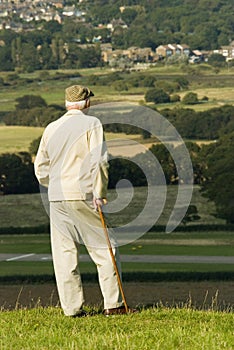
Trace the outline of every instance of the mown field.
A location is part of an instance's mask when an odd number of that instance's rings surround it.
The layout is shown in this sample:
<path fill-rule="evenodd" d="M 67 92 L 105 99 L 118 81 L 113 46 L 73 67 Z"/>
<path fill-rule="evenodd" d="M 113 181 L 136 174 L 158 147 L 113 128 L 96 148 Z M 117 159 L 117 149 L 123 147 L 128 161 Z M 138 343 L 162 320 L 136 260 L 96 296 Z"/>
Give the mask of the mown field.
<path fill-rule="evenodd" d="M 34 139 L 36 139 L 42 135 L 43 129 L 44 128 L 37 127 L 39 128 L 34 127 L 14 126 L 10 126 L 0 125 L 0 141 L 1 139 L 0 148 L 0 154 L 5 153 L 6 153 L 29 152 L 29 147 L 31 143 Z"/>
<path fill-rule="evenodd" d="M 234 314 L 226 312 L 221 313 L 213 310 L 207 311 L 196 311 L 190 308 L 183 309 L 156 307 L 143 310 L 138 314 L 105 318 L 98 309 L 88 310 L 94 315 L 81 319 L 65 318 L 59 309 L 38 307 L 31 310 L 19 310 L 1 313 L 0 324 L 0 342 L 1 350 L 46 350 L 65 349 L 100 350 L 113 349 L 117 350 L 128 349 L 135 350 L 139 349 L 150 350 L 173 350 L 177 349 L 186 350 L 192 349 L 197 350 L 232 350 L 234 346 L 233 330 Z"/>

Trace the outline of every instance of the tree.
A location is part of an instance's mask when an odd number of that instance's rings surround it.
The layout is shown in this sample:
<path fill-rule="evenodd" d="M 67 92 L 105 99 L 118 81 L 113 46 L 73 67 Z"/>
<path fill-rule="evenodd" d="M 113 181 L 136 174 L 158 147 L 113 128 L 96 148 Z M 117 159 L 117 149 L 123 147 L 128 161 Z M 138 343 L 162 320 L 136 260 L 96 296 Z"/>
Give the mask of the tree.
<path fill-rule="evenodd" d="M 128 25 L 129 25 L 133 22 L 137 15 L 138 14 L 136 10 L 132 8 L 125 8 L 125 9 L 122 14 L 121 16 L 124 22 Z"/>
<path fill-rule="evenodd" d="M 14 65 L 12 61 L 11 52 L 9 46 L 2 46 L 4 47 L 0 47 L 0 70 L 3 71 L 10 71 L 14 70 Z"/>
<path fill-rule="evenodd" d="M 221 67 L 225 65 L 226 59 L 223 55 L 215 53 L 211 55 L 210 54 L 208 61 L 208 63 L 214 67 Z"/>
<path fill-rule="evenodd" d="M 189 223 L 200 220 L 201 217 L 198 215 L 198 211 L 196 206 L 194 205 L 189 205 L 188 209 L 187 210 L 185 215 L 182 220 L 182 224 L 187 225 Z M 175 210 L 175 217 L 180 217 L 180 211 L 184 209 L 183 207 Z"/>
<path fill-rule="evenodd" d="M 39 137 L 38 138 L 33 140 L 30 144 L 29 149 L 30 154 L 34 156 L 36 155 L 38 150 L 41 139 L 41 136 Z"/>
<path fill-rule="evenodd" d="M 213 151 L 210 150 L 205 154 L 207 163 L 207 168 L 205 173 L 207 180 L 203 183 L 202 188 L 202 193 L 211 200 L 215 202 L 216 206 L 217 213 L 217 217 L 225 219 L 227 223 L 234 223 L 234 160 L 233 156 L 234 140 L 234 132 L 233 132 L 221 138 L 219 142 L 217 142 L 213 148 Z"/>
<path fill-rule="evenodd" d="M 34 169 L 30 154 L 26 152 L 21 152 L 17 154 L 13 154 L 7 153 L 0 155 L 0 192 L 3 194 L 14 194 L 33 193 L 38 192 L 38 184 L 34 174 Z"/>
<path fill-rule="evenodd" d="M 152 88 L 147 91 L 145 95 L 145 101 L 148 102 L 161 103 L 165 103 L 170 102 L 170 98 L 169 94 L 166 93 L 163 89 L 157 88 Z"/>
<path fill-rule="evenodd" d="M 16 105 L 16 110 L 23 109 L 30 109 L 34 107 L 47 107 L 47 103 L 46 102 L 41 96 L 37 95 L 25 95 L 16 99 L 17 104 Z"/>
<path fill-rule="evenodd" d="M 169 151 L 163 144 L 155 144 L 149 149 L 157 159 L 162 168 L 167 185 L 168 184 L 176 184 L 178 180 L 177 172 L 175 164 L 170 152 Z"/>
<path fill-rule="evenodd" d="M 108 187 L 110 188 L 114 188 L 116 187 L 116 183 L 122 179 L 126 179 L 130 181 L 131 182 L 133 186 L 145 186 L 147 183 L 145 176 L 143 172 L 138 165 L 134 163 L 134 159 L 129 159 L 115 158 L 110 161 L 109 176 L 109 182 Z"/>
<path fill-rule="evenodd" d="M 34 43 L 23 43 L 22 46 L 21 62 L 21 66 L 25 72 L 32 72 L 35 70 L 39 69 L 40 67 L 38 52 L 36 48 L 33 44 Z"/>

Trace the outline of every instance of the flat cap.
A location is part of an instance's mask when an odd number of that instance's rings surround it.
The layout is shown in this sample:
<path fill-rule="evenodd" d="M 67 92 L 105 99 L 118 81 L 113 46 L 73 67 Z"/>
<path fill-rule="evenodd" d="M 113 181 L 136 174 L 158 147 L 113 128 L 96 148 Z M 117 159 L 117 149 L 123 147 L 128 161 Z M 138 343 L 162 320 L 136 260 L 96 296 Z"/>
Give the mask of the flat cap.
<path fill-rule="evenodd" d="M 65 97 L 66 101 L 72 102 L 76 102 L 84 100 L 92 96 L 94 96 L 93 92 L 88 88 L 84 86 L 78 85 L 74 85 L 67 88 L 66 87 L 65 93 Z"/>

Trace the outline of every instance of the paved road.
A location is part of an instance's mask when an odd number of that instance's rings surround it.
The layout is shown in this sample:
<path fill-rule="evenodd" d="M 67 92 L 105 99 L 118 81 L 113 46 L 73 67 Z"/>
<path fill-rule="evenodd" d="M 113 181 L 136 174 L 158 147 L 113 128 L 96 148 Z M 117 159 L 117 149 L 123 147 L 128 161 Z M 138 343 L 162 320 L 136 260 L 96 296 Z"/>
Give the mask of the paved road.
<path fill-rule="evenodd" d="M 121 255 L 121 262 L 129 262 L 160 263 L 194 263 L 215 264 L 234 264 L 234 256 L 188 256 L 182 255 L 178 256 L 172 255 Z M 36 254 L 32 253 L 30 254 L 0 254 L 0 261 L 49 261 L 53 260 L 50 254 Z M 80 262 L 90 262 L 90 256 L 85 254 L 80 256 Z"/>

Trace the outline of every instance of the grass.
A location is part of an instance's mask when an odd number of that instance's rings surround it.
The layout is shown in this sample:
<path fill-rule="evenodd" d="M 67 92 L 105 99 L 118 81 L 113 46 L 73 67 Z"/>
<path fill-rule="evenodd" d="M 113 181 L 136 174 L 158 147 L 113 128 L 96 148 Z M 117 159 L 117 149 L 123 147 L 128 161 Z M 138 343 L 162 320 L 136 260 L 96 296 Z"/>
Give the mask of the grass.
<path fill-rule="evenodd" d="M 173 255 L 178 256 L 182 255 L 191 256 L 233 256 L 234 236 L 232 232 L 221 232 L 193 233 L 177 233 L 168 235 L 150 232 L 136 242 L 120 247 L 120 255 Z M 183 264 L 179 263 L 150 263 L 122 262 L 123 273 L 140 272 L 164 273 L 177 272 L 233 272 L 233 264 L 210 264 L 198 263 L 194 264 L 190 263 Z M 40 235 L 0 235 L 0 253 L 3 254 L 50 254 L 50 238 L 48 234 Z M 51 261 L 39 261 L 31 262 L 17 260 L 19 261 L 4 261 L 0 262 L 0 276 L 31 275 L 53 275 L 53 267 Z M 97 269 L 92 262 L 80 262 L 81 272 L 95 274 Z M 81 254 L 87 254 L 86 248 L 81 246 Z"/>
<path fill-rule="evenodd" d="M 30 144 L 33 140 L 41 136 L 43 131 L 43 128 L 28 127 L 20 126 L 8 126 L 0 125 L 0 138 L 1 142 L 0 147 L 0 154 L 3 153 L 12 153 L 28 151 Z"/>
<path fill-rule="evenodd" d="M 189 89 L 202 96 L 207 96 L 210 98 L 209 102 L 188 107 L 198 110 L 205 110 L 219 105 L 225 103 L 232 104 L 234 103 L 231 91 L 233 88 L 233 69 L 227 70 L 228 69 L 221 70 L 219 74 L 215 74 L 210 67 L 200 65 L 192 68 L 198 73 L 195 75 L 190 73 L 179 66 L 159 66 L 153 67 L 143 72 L 139 72 L 131 73 L 131 76 L 144 75 L 153 75 L 159 80 L 172 80 L 179 76 L 184 76 L 190 80 L 190 85 Z M 27 94 L 34 94 L 42 96 L 48 104 L 53 104 L 64 105 L 64 89 L 69 85 L 74 83 L 83 84 L 88 84 L 88 79 L 90 75 L 107 75 L 113 72 L 108 68 L 80 69 L 79 71 L 82 77 L 77 79 L 70 80 L 66 79 L 62 81 L 52 80 L 48 80 L 38 84 L 36 81 L 32 83 L 16 86 L 2 87 L 0 90 L 0 103 L 2 112 L 15 110 L 15 99 Z M 128 91 L 116 91 L 112 86 L 96 85 L 90 87 L 94 90 L 95 96 L 92 103 L 122 101 L 140 103 L 144 100 L 144 96 L 149 87 L 141 87 L 137 88 L 129 86 Z M 41 72 L 35 72 L 31 74 L 21 74 L 20 76 L 23 78 L 35 79 Z M 168 108 L 180 106 L 185 107 L 181 104 L 170 104 Z M 123 78 L 129 78 L 129 74 L 125 75 L 120 73 Z M 158 105 L 159 109 L 167 107 L 167 105 Z M 50 75 L 53 76 L 56 72 L 51 70 Z M 69 70 L 60 72 L 69 73 L 73 72 Z"/>
<path fill-rule="evenodd" d="M 32 309 L 21 309 L 9 312 L 2 312 L 0 320 L 0 350 L 54 350 L 63 349 L 76 350 L 80 349 L 84 350 L 127 349 L 136 350 L 140 349 L 149 350 L 173 350 L 177 349 L 186 350 L 192 349 L 197 350 L 222 350 L 226 349 L 230 350 L 234 348 L 233 329 L 234 318 L 233 313 L 223 312 L 218 312 L 214 310 L 204 311 L 198 311 L 188 307 L 180 308 L 153 307 L 143 310 L 137 314 L 124 316 L 117 316 L 105 318 L 98 309 L 87 310 L 95 315 L 79 319 L 64 317 L 60 309 L 51 307 L 45 308 L 38 306 Z"/>
<path fill-rule="evenodd" d="M 146 235 L 141 239 L 129 244 L 120 247 L 120 253 L 128 255 L 187 255 L 200 256 L 204 255 L 209 256 L 233 256 L 234 238 L 233 232 L 229 232 L 229 234 L 225 239 L 225 232 L 218 232 L 219 236 L 214 237 L 212 232 L 204 233 L 204 239 L 198 235 L 195 239 L 189 232 L 180 235 L 171 233 L 173 234 L 168 235 L 156 233 L 151 233 L 151 239 Z M 50 238 L 49 234 L 39 234 L 31 235 L 0 235 L 0 253 L 4 254 L 8 253 L 31 254 L 29 253 L 40 254 L 50 254 Z M 82 245 L 80 254 L 87 254 L 86 248 Z"/>
<path fill-rule="evenodd" d="M 48 224 L 49 219 L 46 213 L 42 203 L 40 194 L 29 194 L 27 195 L 16 195 L 0 196 L 0 212 L 1 220 L 0 227 L 34 227 L 38 225 Z M 123 210 L 117 214 L 113 214 L 109 215 L 109 220 L 112 225 L 120 225 L 130 221 L 140 213 L 145 202 L 147 194 L 147 189 L 143 187 L 134 188 L 134 195 L 130 204 Z M 198 211 L 201 218 L 198 222 L 200 224 L 224 224 L 223 220 L 214 217 L 215 209 L 214 203 L 208 201 L 206 198 L 202 197 L 198 186 L 195 186 L 191 203 L 197 206 Z M 177 193 L 177 186 L 169 186 L 167 189 L 167 199 L 162 213 L 156 225 L 164 225 L 168 220 L 172 210 Z M 119 190 L 119 194 L 124 202 L 128 202 L 128 192 L 124 188 Z M 109 202 L 116 197 L 116 191 L 111 189 L 108 193 Z"/>
<path fill-rule="evenodd" d="M 40 127 L 13 126 L 6 126 L 2 124 L 0 127 L 0 137 L 1 141 L 0 148 L 0 154 L 5 153 L 28 152 L 29 150 L 30 143 L 42 135 L 44 128 Z M 106 132 L 105 135 L 107 141 L 113 139 L 119 138 L 120 139 L 130 139 L 134 140 L 138 142 L 144 142 L 139 135 L 129 135 L 122 133 L 116 133 Z M 153 143 L 154 140 L 150 140 L 150 143 Z"/>

